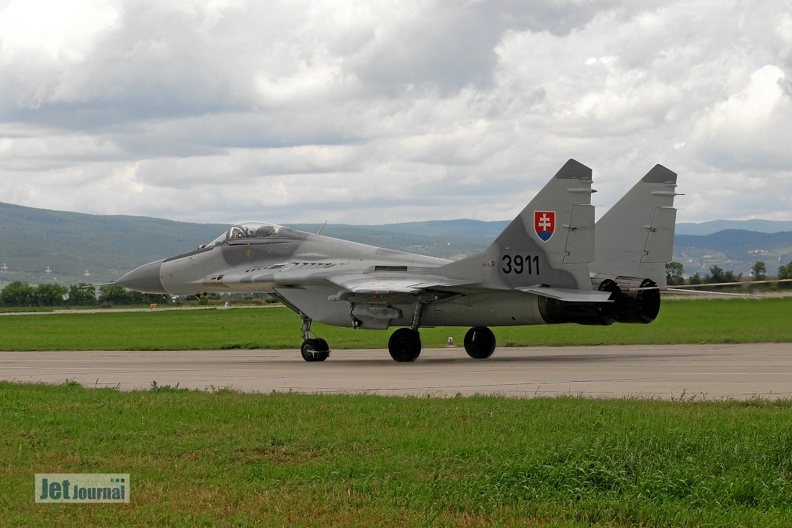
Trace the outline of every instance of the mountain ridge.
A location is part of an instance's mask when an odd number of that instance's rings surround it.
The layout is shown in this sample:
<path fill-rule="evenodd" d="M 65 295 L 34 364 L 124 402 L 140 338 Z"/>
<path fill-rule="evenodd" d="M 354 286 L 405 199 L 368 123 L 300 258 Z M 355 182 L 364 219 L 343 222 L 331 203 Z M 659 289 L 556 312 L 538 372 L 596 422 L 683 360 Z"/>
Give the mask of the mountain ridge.
<path fill-rule="evenodd" d="M 67 284 L 82 282 L 103 283 L 112 281 L 139 265 L 188 250 L 213 240 L 227 228 L 226 224 L 194 223 L 130 215 L 98 215 L 33 208 L 0 202 L 0 264 L 9 267 L 0 273 L 0 284 L 19 280 L 33 284 L 55 281 Z M 674 259 L 684 264 L 686 273 L 706 273 L 712 264 L 745 275 L 756 260 L 765 260 L 771 275 L 777 263 L 784 264 L 792 257 L 792 222 L 749 220 L 745 221 L 715 221 L 702 224 L 681 223 L 677 225 Z M 510 222 L 506 221 L 485 221 L 458 219 L 377 225 L 323 224 L 289 224 L 293 228 L 348 240 L 400 250 L 453 259 L 483 251 Z M 744 225 L 755 229 L 728 229 L 711 232 L 714 227 Z M 758 231 L 777 228 L 783 231 L 775 233 Z"/>
<path fill-rule="evenodd" d="M 792 231 L 792 221 L 782 221 L 755 219 L 747 220 L 716 220 L 699 223 L 692 223 L 688 222 L 678 223 L 676 227 L 676 234 L 687 235 L 707 235 L 726 230 L 744 230 L 765 233 L 771 233 L 788 232 Z"/>

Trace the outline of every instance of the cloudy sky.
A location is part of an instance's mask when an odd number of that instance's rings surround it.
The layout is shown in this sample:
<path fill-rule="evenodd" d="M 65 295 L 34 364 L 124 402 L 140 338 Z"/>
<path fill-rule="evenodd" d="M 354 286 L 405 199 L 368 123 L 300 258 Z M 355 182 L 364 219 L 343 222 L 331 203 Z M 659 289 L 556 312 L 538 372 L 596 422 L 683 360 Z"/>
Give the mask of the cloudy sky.
<path fill-rule="evenodd" d="M 792 0 L 745 1 L 713 0 L 375 0 L 350 2 L 307 0 L 107 0 L 0 0 L 0 201 L 34 207 L 101 214 L 143 215 L 189 221 L 226 223 L 241 219 L 368 224 L 459 218 L 502 221 L 513 217 L 569 157 L 592 167 L 599 216 L 657 162 L 679 173 L 678 221 L 757 218 L 792 220 Z"/>

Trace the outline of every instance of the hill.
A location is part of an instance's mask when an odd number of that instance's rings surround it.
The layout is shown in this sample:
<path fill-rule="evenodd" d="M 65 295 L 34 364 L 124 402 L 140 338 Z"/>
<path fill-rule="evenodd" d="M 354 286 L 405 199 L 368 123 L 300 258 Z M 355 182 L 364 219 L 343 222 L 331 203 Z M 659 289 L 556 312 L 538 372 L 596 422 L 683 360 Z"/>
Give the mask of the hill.
<path fill-rule="evenodd" d="M 675 235 L 674 260 L 683 263 L 686 273 L 692 274 L 698 272 L 703 275 L 709 272 L 711 266 L 716 265 L 725 270 L 730 270 L 747 276 L 753 264 L 758 261 L 765 262 L 769 274 L 774 275 L 780 265 L 784 265 L 792 261 L 792 232 L 768 233 L 737 229 L 729 229 L 702 236 L 690 235 Z"/>
<path fill-rule="evenodd" d="M 64 285 L 86 281 L 98 284 L 112 281 L 139 265 L 197 247 L 214 239 L 226 229 L 227 225 L 190 223 L 143 217 L 96 215 L 38 209 L 0 203 L 0 264 L 8 267 L 8 271 L 0 271 L 0 285 L 17 280 L 35 284 L 57 280 Z M 680 224 L 675 241 L 674 259 L 685 264 L 686 273 L 707 273 L 712 264 L 745 275 L 757 259 L 765 262 L 772 275 L 778 266 L 792 261 L 792 230 L 778 233 L 760 233 L 755 230 L 735 229 L 703 234 L 683 234 L 692 230 L 707 230 L 718 225 L 741 225 L 766 229 L 786 227 L 789 223 L 750 220 L 745 222 L 721 221 L 704 224 Z M 453 259 L 484 250 L 507 225 L 507 221 L 486 222 L 462 219 L 460 220 L 417 222 L 382 225 L 345 225 L 295 224 L 290 227 L 334 237 L 400 250 Z M 87 269 L 91 276 L 83 276 Z"/>
<path fill-rule="evenodd" d="M 711 234 L 726 230 L 741 230 L 758 232 L 763 233 L 769 233 L 792 232 L 792 221 L 775 221 L 767 220 L 754 219 L 750 220 L 718 220 L 700 223 L 678 223 L 676 227 L 676 235 L 698 235 L 702 236 Z"/>
<path fill-rule="evenodd" d="M 38 209 L 0 203 L 0 262 L 9 268 L 0 275 L 0 281 L 7 282 L 18 280 L 34 284 L 55 280 L 67 284 L 83 281 L 97 283 L 110 282 L 136 266 L 213 240 L 226 226 L 184 223 L 145 217 L 93 215 Z M 83 276 L 87 269 L 91 277 Z M 48 267 L 52 272 L 46 273 Z"/>

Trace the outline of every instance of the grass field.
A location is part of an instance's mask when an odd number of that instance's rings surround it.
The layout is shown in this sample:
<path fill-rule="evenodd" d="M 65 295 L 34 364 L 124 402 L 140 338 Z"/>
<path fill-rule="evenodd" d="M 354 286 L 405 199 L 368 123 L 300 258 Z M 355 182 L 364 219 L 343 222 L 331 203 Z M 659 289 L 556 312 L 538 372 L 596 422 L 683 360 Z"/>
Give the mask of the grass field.
<path fill-rule="evenodd" d="M 421 526 L 784 527 L 792 525 L 792 401 L 660 401 L 569 398 L 520 400 L 482 397 L 444 399 L 240 393 L 226 389 L 210 392 L 177 390 L 167 386 L 132 392 L 84 388 L 73 382 L 55 386 L 0 383 L 0 526 Z M 300 319 L 286 309 L 278 308 L 16 316 L 0 316 L 1 347 L 6 350 L 105 349 L 298 348 Z M 792 342 L 788 321 L 792 299 L 665 301 L 659 319 L 650 325 L 617 325 L 603 328 L 572 325 L 495 329 L 500 345 L 558 345 L 626 343 Z M 34 503 L 35 473 L 91 473 L 130 473 L 131 504 L 49 505 Z M 313 328 L 335 348 L 386 347 L 389 332 L 338 329 L 317 324 Z M 466 328 L 421 329 L 425 346 L 443 345 L 450 334 L 460 343 Z"/>
<path fill-rule="evenodd" d="M 0 525 L 9 526 L 357 526 L 790 526 L 792 519 L 792 402 L 673 402 L 566 398 L 521 400 L 480 397 L 450 399 L 245 394 L 224 390 L 212 393 L 160 388 L 129 393 L 108 389 L 85 389 L 73 382 L 57 386 L 0 384 Z M 130 474 L 131 504 L 54 505 L 34 504 L 33 475 L 38 472 L 117 472 Z"/>
<path fill-rule="evenodd" d="M 92 313 L 77 313 L 46 315 L 9 315 L 0 317 L 0 350 L 160 350 L 253 348 L 278 349 L 299 348 L 301 341 L 299 317 L 285 307 L 269 306 L 263 308 L 191 310 L 151 310 L 146 312 Z M 493 328 L 499 346 L 700 343 L 792 342 L 792 327 L 789 323 L 789 315 L 792 311 L 792 297 L 755 299 L 673 300 L 664 302 L 659 317 L 650 325 L 629 325 L 617 324 L 607 327 L 565 325 Z M 333 327 L 315 323 L 312 331 L 329 341 L 331 349 L 386 348 L 391 331 L 356 330 Z M 425 347 L 444 346 L 449 335 L 461 344 L 467 328 L 421 328 L 421 337 Z"/>

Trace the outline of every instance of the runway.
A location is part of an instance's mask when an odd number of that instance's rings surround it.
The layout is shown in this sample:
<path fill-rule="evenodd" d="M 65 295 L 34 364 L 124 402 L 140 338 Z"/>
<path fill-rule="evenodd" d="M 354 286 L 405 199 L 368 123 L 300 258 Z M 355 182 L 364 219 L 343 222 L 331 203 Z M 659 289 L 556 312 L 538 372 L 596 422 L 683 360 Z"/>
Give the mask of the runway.
<path fill-rule="evenodd" d="M 756 397 L 779 399 L 792 398 L 792 344 L 724 344 L 718 345 L 555 347 L 499 348 L 489 360 L 471 360 L 462 348 L 426 349 L 415 363 L 395 363 L 385 350 L 338 350 L 324 363 L 305 363 L 296 350 L 155 351 L 0 352 L 0 379 L 9 381 L 59 383 L 72 379 L 88 387 L 115 387 L 125 390 L 151 387 L 152 383 L 204 390 L 231 389 L 260 393 L 280 392 L 397 395 L 447 397 L 478 394 L 514 397 L 529 397 L 569 395 L 593 397 L 634 397 L 664 399 L 748 399 Z"/>

